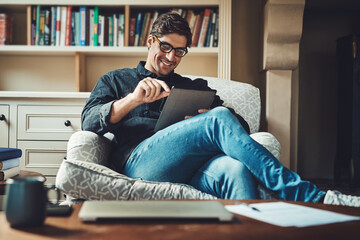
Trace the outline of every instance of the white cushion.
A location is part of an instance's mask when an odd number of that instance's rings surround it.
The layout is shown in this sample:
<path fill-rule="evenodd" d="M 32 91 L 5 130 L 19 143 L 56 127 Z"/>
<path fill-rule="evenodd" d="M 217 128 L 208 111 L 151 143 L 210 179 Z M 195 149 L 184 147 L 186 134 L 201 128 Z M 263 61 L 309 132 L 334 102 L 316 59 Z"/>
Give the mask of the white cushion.
<path fill-rule="evenodd" d="M 94 163 L 68 159 L 63 161 L 59 169 L 56 179 L 56 186 L 71 197 L 79 199 L 94 200 L 147 200 L 170 199 L 215 199 L 214 196 L 204 193 L 188 185 L 166 182 L 153 182 L 130 178 L 122 174 L 116 172 L 104 166 Z"/>

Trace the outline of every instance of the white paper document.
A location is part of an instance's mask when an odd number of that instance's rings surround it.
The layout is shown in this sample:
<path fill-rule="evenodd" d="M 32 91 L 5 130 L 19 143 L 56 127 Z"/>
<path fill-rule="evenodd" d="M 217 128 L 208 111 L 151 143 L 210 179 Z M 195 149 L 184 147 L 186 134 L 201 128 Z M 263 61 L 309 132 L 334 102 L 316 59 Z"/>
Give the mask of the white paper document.
<path fill-rule="evenodd" d="M 360 217 L 347 215 L 319 209 L 293 204 L 282 202 L 270 202 L 268 203 L 262 203 L 250 204 L 249 206 L 243 205 L 228 205 L 224 207 L 228 210 L 233 213 L 242 215 L 275 225 L 286 227 L 294 226 L 297 227 L 303 227 L 326 224 L 341 222 L 360 220 Z M 251 207 L 258 209 L 260 211 L 253 210 Z"/>

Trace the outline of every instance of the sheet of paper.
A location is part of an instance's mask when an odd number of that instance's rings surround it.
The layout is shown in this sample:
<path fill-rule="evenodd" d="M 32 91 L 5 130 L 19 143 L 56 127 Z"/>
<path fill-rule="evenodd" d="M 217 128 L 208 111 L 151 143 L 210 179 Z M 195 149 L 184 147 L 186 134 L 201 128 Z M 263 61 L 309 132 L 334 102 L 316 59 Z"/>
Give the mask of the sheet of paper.
<path fill-rule="evenodd" d="M 229 205 L 225 206 L 228 211 L 255 219 L 275 225 L 286 227 L 294 226 L 297 227 L 303 227 L 326 224 L 349 221 L 360 220 L 360 217 L 341 214 L 329 211 L 323 210 L 282 202 L 272 202 L 268 203 L 263 203 L 251 204 L 249 205 L 256 208 L 260 211 L 255 211 L 248 206 L 240 205 Z"/>

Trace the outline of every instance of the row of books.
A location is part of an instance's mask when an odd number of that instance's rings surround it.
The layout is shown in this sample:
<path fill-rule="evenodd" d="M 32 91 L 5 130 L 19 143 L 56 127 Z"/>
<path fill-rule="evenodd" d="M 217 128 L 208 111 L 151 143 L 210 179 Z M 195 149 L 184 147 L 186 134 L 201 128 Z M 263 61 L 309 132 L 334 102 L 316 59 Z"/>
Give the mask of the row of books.
<path fill-rule="evenodd" d="M 124 46 L 124 14 L 115 14 L 107 16 L 99 14 L 99 7 L 90 8 L 86 6 L 75 7 L 71 6 L 56 6 L 46 7 L 38 5 L 36 6 L 32 6 L 31 27 L 31 45 L 68 46 Z"/>
<path fill-rule="evenodd" d="M 209 8 L 201 9 L 164 9 L 160 12 L 157 10 L 132 12 L 129 17 L 128 36 L 125 36 L 125 18 L 124 13 L 103 13 L 99 7 L 77 6 L 38 6 L 32 6 L 31 13 L 31 45 L 71 46 L 145 46 L 147 37 L 150 32 L 151 26 L 160 13 L 168 11 L 175 11 L 187 20 L 193 35 L 193 47 L 218 47 L 218 10 Z"/>
<path fill-rule="evenodd" d="M 3 181 L 15 176 L 19 174 L 20 172 L 20 157 L 22 156 L 22 152 L 21 149 L 13 148 L 0 148 L 0 181 Z"/>
<path fill-rule="evenodd" d="M 12 17 L 4 13 L 0 13 L 0 45 L 4 45 L 11 44 L 12 42 Z"/>
<path fill-rule="evenodd" d="M 206 8 L 202 10 L 184 9 L 171 9 L 176 12 L 186 19 L 188 23 L 192 33 L 192 47 L 218 47 L 219 29 L 219 16 L 218 9 Z"/>
<path fill-rule="evenodd" d="M 188 23 L 191 31 L 193 35 L 192 40 L 192 47 L 218 47 L 218 33 L 219 35 L 218 27 L 219 29 L 218 13 L 217 9 L 204 8 L 206 9 L 199 9 L 195 10 L 191 9 L 172 9 L 168 11 L 176 12 L 184 18 Z M 130 18 L 129 35 L 129 46 L 146 46 L 146 39 L 150 32 L 151 27 L 154 21 L 158 17 L 159 13 L 156 9 L 155 11 L 138 12 L 137 14 L 133 14 Z"/>

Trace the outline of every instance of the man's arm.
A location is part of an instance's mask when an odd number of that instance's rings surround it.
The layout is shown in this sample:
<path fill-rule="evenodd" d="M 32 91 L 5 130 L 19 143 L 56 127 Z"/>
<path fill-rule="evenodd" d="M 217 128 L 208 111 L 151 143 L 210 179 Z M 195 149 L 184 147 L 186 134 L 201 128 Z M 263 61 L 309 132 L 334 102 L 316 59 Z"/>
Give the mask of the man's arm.
<path fill-rule="evenodd" d="M 169 95 L 170 89 L 164 82 L 156 79 L 146 78 L 139 82 L 133 92 L 118 100 L 118 96 L 116 93 L 120 89 L 114 89 L 113 84 L 110 83 L 114 80 L 108 75 L 104 75 L 99 81 L 92 92 L 83 110 L 81 118 L 82 118 L 82 129 L 94 132 L 98 134 L 104 134 L 107 132 L 111 132 L 117 128 L 117 124 L 132 110 L 143 103 L 152 102 Z M 161 92 L 162 87 L 165 91 Z"/>
<path fill-rule="evenodd" d="M 110 124 L 116 124 L 131 111 L 138 106 L 145 103 L 150 103 L 160 99 L 166 97 L 170 94 L 170 89 L 164 81 L 163 81 L 148 77 L 140 81 L 133 93 L 131 93 L 125 97 L 119 100 L 115 101 L 112 105 L 110 116 Z M 163 87 L 164 91 L 160 91 Z"/>

